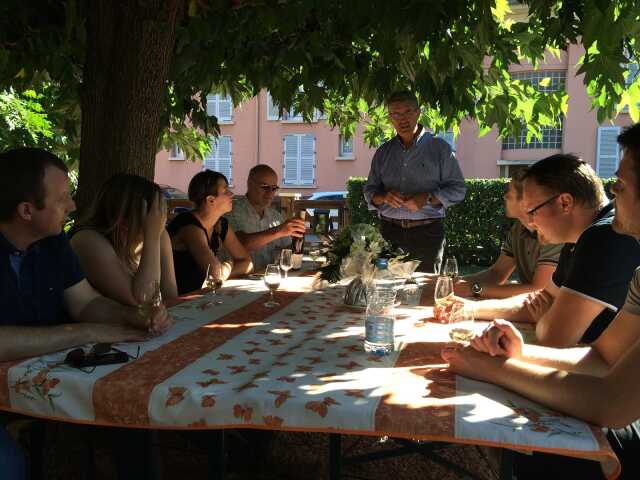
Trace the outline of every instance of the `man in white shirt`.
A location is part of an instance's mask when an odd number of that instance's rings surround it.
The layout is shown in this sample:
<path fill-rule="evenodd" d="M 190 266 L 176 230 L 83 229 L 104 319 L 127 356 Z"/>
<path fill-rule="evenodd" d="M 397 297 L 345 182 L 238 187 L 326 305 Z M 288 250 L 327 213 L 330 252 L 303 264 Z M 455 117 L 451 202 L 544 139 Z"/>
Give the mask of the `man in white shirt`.
<path fill-rule="evenodd" d="M 288 248 L 291 243 L 291 237 L 300 237 L 304 235 L 305 226 L 303 221 L 299 219 L 290 219 L 285 222 L 282 214 L 271 206 L 273 199 L 279 188 L 277 184 L 278 180 L 276 172 L 269 165 L 261 164 L 251 168 L 247 181 L 247 192 L 245 196 L 234 199 L 233 208 L 227 217 L 238 238 L 251 255 L 255 270 L 263 270 L 268 263 L 273 263 L 283 248 Z"/>

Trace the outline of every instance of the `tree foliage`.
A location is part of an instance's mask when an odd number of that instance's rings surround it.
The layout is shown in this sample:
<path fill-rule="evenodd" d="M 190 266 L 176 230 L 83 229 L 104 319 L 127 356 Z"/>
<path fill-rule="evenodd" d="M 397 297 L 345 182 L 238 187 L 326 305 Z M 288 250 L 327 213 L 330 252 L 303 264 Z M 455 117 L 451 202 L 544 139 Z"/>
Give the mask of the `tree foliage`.
<path fill-rule="evenodd" d="M 639 120 L 640 79 L 625 87 L 626 66 L 640 55 L 640 3 L 635 0 L 527 0 L 530 14 L 527 23 L 510 20 L 508 0 L 409 0 L 400 3 L 383 0 L 185 0 L 180 17 L 162 111 L 162 131 L 157 145 L 177 143 L 191 156 L 204 156 L 208 147 L 206 136 L 217 132 L 217 120 L 206 113 L 206 93 L 212 91 L 231 94 L 236 105 L 266 87 L 282 108 L 294 107 L 309 119 L 316 108 L 326 113 L 329 121 L 349 136 L 358 120 L 366 120 L 365 138 L 373 144 L 391 131 L 382 107 L 384 98 L 393 90 L 408 88 L 416 91 L 423 106 L 422 122 L 437 131 L 455 130 L 462 119 L 475 118 L 483 133 L 496 126 L 503 135 L 517 132 L 525 124 L 528 135 L 539 135 L 541 126 L 554 124 L 567 112 L 568 104 L 565 92 L 542 93 L 526 82 L 511 80 L 507 67 L 522 60 L 538 66 L 547 51 L 558 54 L 571 43 L 582 42 L 586 50 L 580 69 L 600 121 L 612 117 L 628 103 L 633 120 Z M 6 0 L 0 7 L 0 89 L 37 90 L 45 82 L 55 82 L 61 89 L 60 105 L 70 113 L 79 105 L 86 58 L 94 53 L 87 49 L 87 12 L 94 3 L 75 0 L 41 0 L 37 2 Z M 70 115 L 65 129 L 79 131 L 77 116 Z"/>

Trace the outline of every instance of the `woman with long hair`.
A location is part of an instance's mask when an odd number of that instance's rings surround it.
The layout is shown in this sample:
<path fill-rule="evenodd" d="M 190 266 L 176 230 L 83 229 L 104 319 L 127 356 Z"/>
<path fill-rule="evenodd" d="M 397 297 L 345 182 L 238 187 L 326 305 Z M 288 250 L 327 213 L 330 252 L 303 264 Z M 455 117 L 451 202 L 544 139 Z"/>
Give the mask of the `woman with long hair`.
<path fill-rule="evenodd" d="M 165 298 L 177 297 L 177 291 L 170 239 L 165 227 L 167 213 L 164 198 L 158 185 L 140 176 L 128 174 L 117 174 L 104 183 L 85 217 L 78 222 L 71 234 L 71 245 L 78 256 L 89 281 L 103 295 L 123 304 L 138 305 L 149 302 L 158 289 Z"/>
<path fill-rule="evenodd" d="M 190 182 L 188 190 L 189 198 L 195 205 L 194 211 L 181 213 L 171 221 L 167 229 L 171 238 L 178 290 L 181 294 L 202 288 L 208 268 L 212 268 L 219 272 L 222 281 L 232 275 L 242 275 L 250 272 L 252 268 L 251 258 L 223 216 L 231 211 L 233 193 L 229 190 L 227 178 L 219 172 L 206 170 L 195 175 Z M 222 260 L 218 254 L 223 246 L 230 259 Z"/>

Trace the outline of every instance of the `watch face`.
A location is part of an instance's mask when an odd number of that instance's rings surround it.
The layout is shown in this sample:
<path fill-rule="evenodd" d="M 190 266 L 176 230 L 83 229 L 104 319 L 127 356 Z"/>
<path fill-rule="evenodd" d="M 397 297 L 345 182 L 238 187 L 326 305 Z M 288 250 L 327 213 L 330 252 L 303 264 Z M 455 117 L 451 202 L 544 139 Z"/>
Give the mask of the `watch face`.
<path fill-rule="evenodd" d="M 480 293 L 482 289 L 480 285 L 476 283 L 475 282 L 472 286 L 472 292 L 476 294 L 478 294 Z"/>

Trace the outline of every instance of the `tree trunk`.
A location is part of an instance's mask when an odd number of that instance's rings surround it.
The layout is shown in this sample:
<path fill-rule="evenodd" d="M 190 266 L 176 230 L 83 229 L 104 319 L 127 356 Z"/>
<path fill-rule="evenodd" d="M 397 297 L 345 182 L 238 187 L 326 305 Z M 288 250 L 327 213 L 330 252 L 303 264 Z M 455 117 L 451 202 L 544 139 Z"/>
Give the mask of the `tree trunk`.
<path fill-rule="evenodd" d="M 83 74 L 82 97 L 82 125 L 80 173 L 77 201 L 79 212 L 87 207 L 104 181 L 119 172 L 133 173 L 152 179 L 159 136 L 161 128 L 160 119 L 167 92 L 167 80 L 173 56 L 177 25 L 182 20 L 185 0 L 98 0 L 87 4 L 87 54 Z"/>

